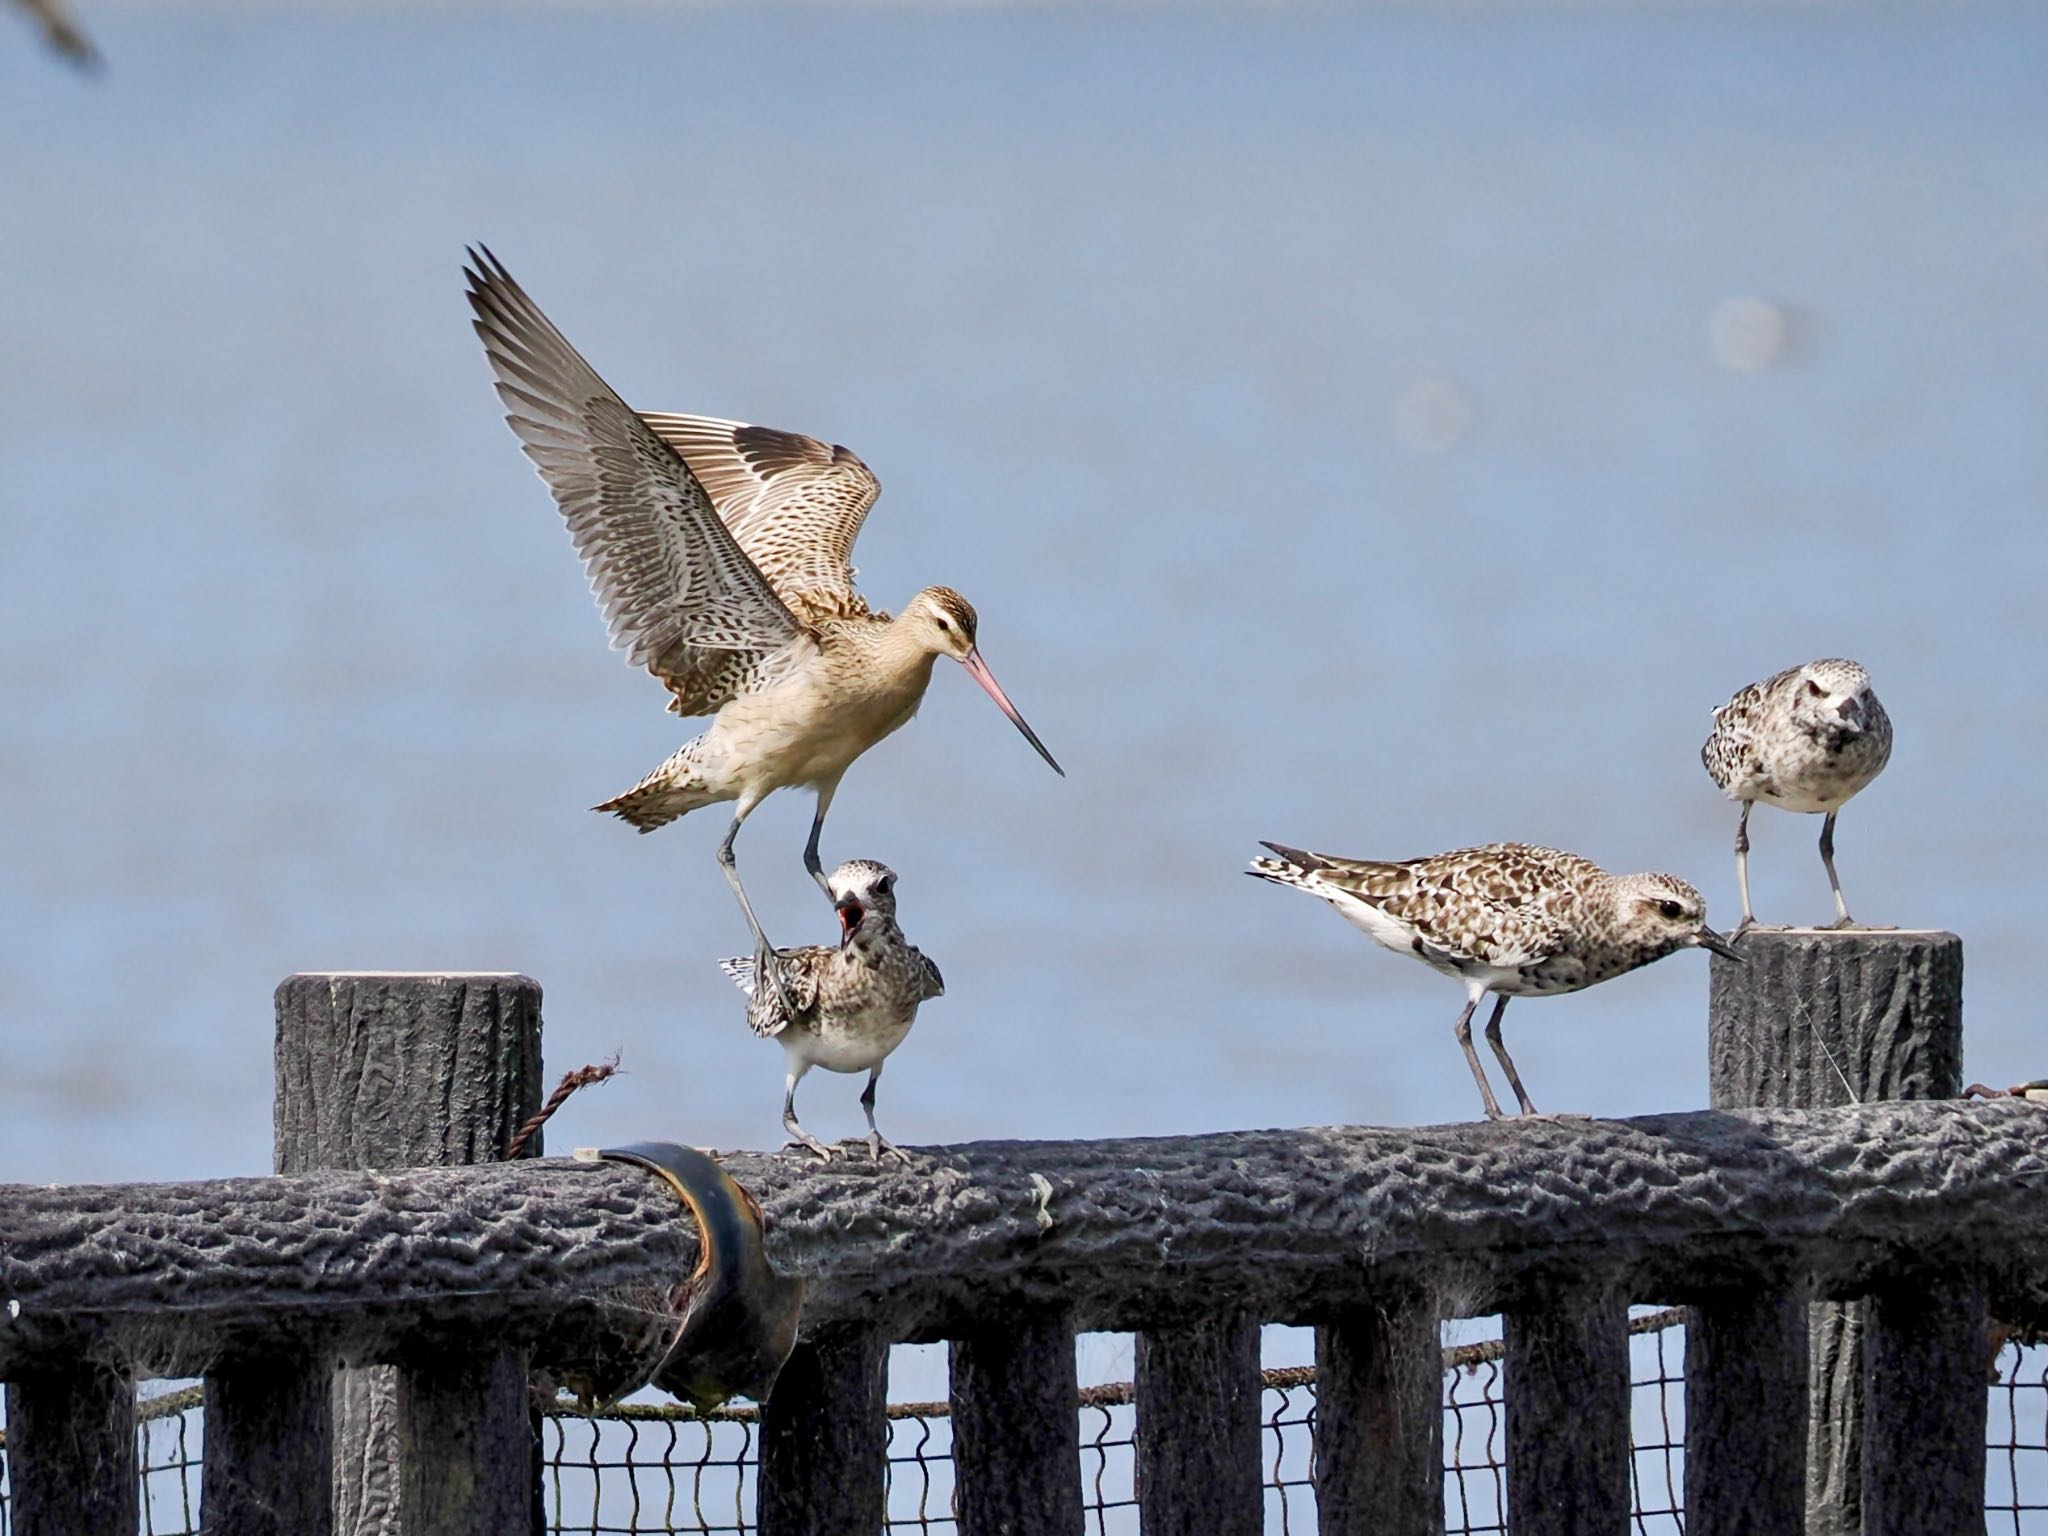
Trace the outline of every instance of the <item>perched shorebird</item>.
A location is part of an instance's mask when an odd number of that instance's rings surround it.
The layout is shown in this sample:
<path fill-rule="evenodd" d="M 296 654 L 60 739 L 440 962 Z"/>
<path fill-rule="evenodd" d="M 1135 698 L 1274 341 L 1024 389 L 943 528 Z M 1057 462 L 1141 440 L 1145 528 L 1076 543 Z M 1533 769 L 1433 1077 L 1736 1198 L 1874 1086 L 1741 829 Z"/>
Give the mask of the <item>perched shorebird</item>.
<path fill-rule="evenodd" d="M 1824 658 L 1746 686 L 1715 711 L 1715 728 L 1701 748 L 1702 762 L 1717 786 L 1742 805 L 1734 845 L 1743 913 L 1736 935 L 1755 925 L 1747 875 L 1748 817 L 1757 800 L 1794 812 L 1825 815 L 1818 845 L 1838 912 L 1837 928 L 1853 927 L 1833 860 L 1833 837 L 1838 810 L 1883 771 L 1892 748 L 1890 719 L 1872 691 L 1866 670 L 1854 661 Z"/>
<path fill-rule="evenodd" d="M 1060 767 L 1001 689 L 978 650 L 976 610 L 949 587 L 925 587 L 894 617 L 871 610 L 855 589 L 850 551 L 880 486 L 851 451 L 792 433 L 704 417 L 636 414 L 596 374 L 489 252 L 470 252 L 469 299 L 509 422 L 561 507 L 609 627 L 611 641 L 668 687 L 677 715 L 715 714 L 712 725 L 625 793 L 596 806 L 647 832 L 702 806 L 738 802 L 717 857 L 744 911 L 757 949 L 769 948 L 738 874 L 732 844 L 759 801 L 779 788 L 808 787 L 817 795 L 804 866 L 831 897 L 818 852 L 822 824 L 842 776 L 855 759 L 915 715 L 940 655 L 958 660 L 1056 773 Z"/>
<path fill-rule="evenodd" d="M 870 1073 L 860 1101 L 867 1116 L 870 1154 L 878 1163 L 885 1154 L 908 1161 L 875 1127 L 875 1090 L 885 1060 L 906 1038 L 921 1003 L 944 994 L 938 967 L 907 941 L 896 921 L 895 872 L 875 861 L 854 859 L 841 865 L 828 877 L 843 932 L 837 947 L 811 946 L 720 961 L 721 967 L 748 995 L 747 1023 L 756 1035 L 781 1041 L 788 1065 L 783 1123 L 793 1142 L 828 1161 L 837 1153 L 804 1131 L 796 1118 L 793 1095 L 800 1080 L 814 1066 L 841 1073 Z M 781 976 L 789 1006 L 758 982 L 764 969 Z"/>
<path fill-rule="evenodd" d="M 1701 947 L 1739 960 L 1736 950 L 1704 924 L 1704 901 L 1694 886 L 1667 874 L 1611 875 L 1583 857 L 1525 844 L 1495 844 L 1399 862 L 1334 858 L 1267 842 L 1276 859 L 1254 859 L 1249 874 L 1317 895 L 1375 940 L 1465 982 L 1469 997 L 1454 1029 L 1491 1119 L 1503 1118 L 1471 1040 L 1470 1024 L 1481 998 L 1491 991 L 1497 999 L 1484 1035 L 1507 1074 L 1523 1115 L 1537 1114 L 1502 1041 L 1499 1024 L 1509 997 L 1571 993 L 1638 968 L 1682 948 Z"/>

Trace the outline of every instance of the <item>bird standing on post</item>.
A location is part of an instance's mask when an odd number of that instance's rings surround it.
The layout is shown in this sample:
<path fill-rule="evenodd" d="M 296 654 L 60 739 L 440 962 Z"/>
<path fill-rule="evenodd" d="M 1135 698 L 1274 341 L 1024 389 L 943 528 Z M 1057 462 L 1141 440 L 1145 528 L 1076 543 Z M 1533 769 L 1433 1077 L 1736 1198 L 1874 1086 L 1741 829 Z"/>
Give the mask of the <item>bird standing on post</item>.
<path fill-rule="evenodd" d="M 1465 983 L 1469 998 L 1454 1028 L 1490 1119 L 1503 1118 L 1471 1040 L 1470 1025 L 1480 1000 L 1491 991 L 1497 999 L 1484 1035 L 1507 1073 L 1522 1115 L 1537 1114 L 1501 1038 L 1500 1021 L 1509 997 L 1566 994 L 1618 976 L 1683 948 L 1700 947 L 1739 960 L 1736 950 L 1705 925 L 1703 899 L 1694 887 L 1670 875 L 1649 873 L 1614 876 L 1578 855 L 1522 844 L 1494 844 L 1399 862 L 1335 858 L 1266 842 L 1276 859 L 1255 859 L 1248 874 L 1315 894 L 1383 946 L 1412 956 Z"/>
<path fill-rule="evenodd" d="M 978 650 L 976 611 L 945 586 L 924 588 L 894 618 L 872 610 L 854 588 L 850 552 L 879 484 L 852 452 L 796 434 L 710 418 L 636 415 L 595 373 L 490 253 L 470 252 L 469 300 L 512 427 L 566 517 L 616 647 L 668 687 L 677 715 L 715 714 L 712 725 L 625 793 L 596 806 L 647 832 L 704 805 L 738 802 L 717 856 L 760 950 L 769 948 L 737 872 L 732 843 L 759 801 L 780 787 L 809 787 L 818 799 L 803 862 L 830 897 L 818 850 L 823 821 L 843 774 L 856 758 L 915 715 L 940 655 L 958 660 L 1055 771 L 1063 771 L 1002 691 Z"/>
<path fill-rule="evenodd" d="M 1890 720 L 1871 689 L 1867 671 L 1853 660 L 1822 659 L 1789 669 L 1742 689 L 1715 711 L 1715 728 L 1701 748 L 1701 759 L 1711 777 L 1730 799 L 1742 802 L 1734 848 L 1743 913 L 1736 935 L 1756 925 L 1749 892 L 1747 823 L 1753 804 L 1760 800 L 1793 812 L 1826 815 L 1818 844 L 1838 913 L 1837 928 L 1853 927 L 1833 860 L 1833 836 L 1838 810 L 1881 772 L 1889 759 L 1893 736 Z"/>
<path fill-rule="evenodd" d="M 838 947 L 812 946 L 721 961 L 721 968 L 749 995 L 748 1024 L 756 1035 L 781 1041 L 788 1063 L 783 1123 L 793 1142 L 829 1162 L 836 1152 L 804 1131 L 796 1117 L 793 1094 L 802 1077 L 814 1066 L 841 1073 L 868 1071 L 869 1079 L 860 1101 L 868 1119 L 870 1155 L 878 1162 L 887 1154 L 907 1163 L 908 1158 L 878 1133 L 874 1115 L 876 1087 L 884 1062 L 908 1034 L 921 1003 L 944 994 L 938 967 L 907 941 L 896 921 L 895 872 L 876 861 L 854 859 L 837 867 L 829 881 L 842 927 Z M 787 1003 L 759 982 L 764 971 L 780 976 Z"/>

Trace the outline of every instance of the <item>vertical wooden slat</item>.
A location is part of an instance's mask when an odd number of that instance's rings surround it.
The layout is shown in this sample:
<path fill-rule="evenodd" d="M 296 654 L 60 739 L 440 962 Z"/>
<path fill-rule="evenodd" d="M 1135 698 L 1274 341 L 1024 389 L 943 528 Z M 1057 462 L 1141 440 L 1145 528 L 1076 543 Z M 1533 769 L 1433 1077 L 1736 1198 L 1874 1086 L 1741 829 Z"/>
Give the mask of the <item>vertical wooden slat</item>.
<path fill-rule="evenodd" d="M 1685 1388 L 1686 1530 L 1689 1536 L 1802 1536 L 1806 1529 L 1805 1465 L 1808 1406 L 1808 1307 L 1803 1290 L 1783 1287 L 1736 1295 L 1691 1308 L 1686 1325 Z"/>
<path fill-rule="evenodd" d="M 135 1390 L 130 1377 L 100 1365 L 81 1361 L 75 1369 L 28 1374 L 7 1384 L 7 1454 L 11 1499 L 11 1536 L 134 1536 L 139 1523 Z"/>
<path fill-rule="evenodd" d="M 1985 1529 L 1985 1450 L 1988 1415 L 1987 1369 L 1990 1359 L 1987 1294 L 1979 1282 L 1947 1276 L 1939 1281 L 1890 1290 L 1872 1298 L 1864 1338 L 1865 1392 L 1863 1506 L 1865 1536 L 1981 1536 Z"/>
<path fill-rule="evenodd" d="M 1444 1529 L 1442 1442 L 1443 1369 L 1438 1320 L 1434 1307 L 1420 1298 L 1404 1298 L 1384 1309 L 1366 1307 L 1316 1328 L 1316 1498 L 1320 1536 L 1440 1536 Z"/>
<path fill-rule="evenodd" d="M 1064 1313 L 1042 1313 L 1020 1318 L 990 1319 L 988 1327 L 950 1343 L 949 1364 L 956 1516 L 962 1536 L 1079 1536 L 1083 1528 L 1074 1329 Z"/>
<path fill-rule="evenodd" d="M 1623 1536 L 1630 1528 L 1630 1392 L 1625 1307 L 1619 1299 L 1576 1292 L 1508 1312 L 1505 1317 L 1506 1472 L 1509 1527 L 1515 1536 Z"/>
<path fill-rule="evenodd" d="M 527 1529 L 533 1517 L 533 1437 L 524 1353 L 508 1348 L 446 1349 L 398 1367 L 396 1394 L 400 1469 L 400 1526 L 407 1536 L 498 1536 Z"/>
<path fill-rule="evenodd" d="M 518 974 L 305 973 L 288 977 L 276 991 L 274 1159 L 277 1172 L 470 1164 L 498 1160 L 519 1125 L 539 1108 L 542 1092 L 540 986 Z M 333 1371 L 333 1480 L 336 1536 L 400 1536 L 399 1389 L 392 1367 Z M 540 1529 L 532 1522 L 505 1531 Z M 525 1413 L 524 1384 L 517 1395 Z"/>
<path fill-rule="evenodd" d="M 1229 1314 L 1189 1327 L 1140 1333 L 1135 1344 L 1136 1468 L 1141 1530 L 1148 1536 L 1259 1536 L 1263 1529 L 1260 1329 L 1255 1319 Z"/>
<path fill-rule="evenodd" d="M 886 1415 L 887 1339 L 868 1329 L 835 1329 L 797 1344 L 778 1377 L 762 1413 L 758 1505 L 761 1536 L 834 1536 L 881 1531 L 884 1519 L 888 1427 Z"/>
<path fill-rule="evenodd" d="M 205 1387 L 201 1501 L 207 1536 L 328 1536 L 332 1529 L 332 1373 L 317 1361 L 228 1361 L 207 1375 Z"/>
<path fill-rule="evenodd" d="M 1756 930 L 1740 939 L 1745 963 L 1712 959 L 1708 1047 L 1712 1103 L 1715 1108 L 1832 1106 L 1886 1099 L 1952 1098 L 1961 1091 L 1963 949 L 1956 935 L 1931 931 Z M 1814 1304 L 1810 1311 L 1806 1492 L 1808 1536 L 1862 1536 L 1862 1459 L 1864 1302 Z"/>

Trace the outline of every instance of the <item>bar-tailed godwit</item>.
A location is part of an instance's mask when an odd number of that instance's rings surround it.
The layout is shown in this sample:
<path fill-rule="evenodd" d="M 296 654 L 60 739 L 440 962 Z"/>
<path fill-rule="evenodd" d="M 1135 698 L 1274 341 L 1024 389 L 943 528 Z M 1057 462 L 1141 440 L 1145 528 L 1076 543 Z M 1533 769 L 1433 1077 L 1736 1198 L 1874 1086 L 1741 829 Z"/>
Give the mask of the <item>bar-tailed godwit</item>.
<path fill-rule="evenodd" d="M 1867 671 L 1853 660 L 1822 659 L 1789 669 L 1742 689 L 1715 711 L 1715 728 L 1701 748 L 1702 763 L 1729 799 L 1742 802 L 1734 848 L 1743 912 L 1737 935 L 1755 925 L 1747 876 L 1748 818 L 1758 800 L 1798 813 L 1826 814 L 1818 844 L 1838 913 L 1837 928 L 1853 927 L 1833 860 L 1833 837 L 1838 810 L 1880 774 L 1891 753 L 1893 730 L 1887 714 L 1871 690 Z"/>
<path fill-rule="evenodd" d="M 469 300 L 512 427 L 559 504 L 608 624 L 612 643 L 667 686 L 678 715 L 714 714 L 713 724 L 629 790 L 597 806 L 647 832 L 701 806 L 738 802 L 717 856 L 759 947 L 768 947 L 737 871 L 733 845 L 740 827 L 763 798 L 779 788 L 808 787 L 817 795 L 804 866 L 831 897 L 818 849 L 822 824 L 843 774 L 857 757 L 914 716 L 940 655 L 958 660 L 1055 771 L 1064 772 L 1002 691 L 977 647 L 977 613 L 956 591 L 935 585 L 918 592 L 896 617 L 871 610 L 854 587 L 851 548 L 880 487 L 851 451 L 792 433 L 703 417 L 637 415 L 592 369 L 487 250 L 470 252 Z"/>
<path fill-rule="evenodd" d="M 906 1162 L 908 1158 L 878 1133 L 874 1116 L 876 1087 L 884 1062 L 909 1033 L 921 1003 L 943 994 L 943 980 L 936 965 L 907 942 L 896 920 L 895 873 L 878 862 L 854 859 L 839 866 L 828 879 L 842 927 L 837 947 L 813 946 L 720 961 L 722 968 L 749 995 L 748 1022 L 755 1034 L 780 1041 L 788 1064 L 783 1123 L 793 1142 L 829 1162 L 836 1151 L 804 1131 L 795 1114 L 794 1095 L 798 1083 L 813 1066 L 840 1073 L 870 1073 L 860 1101 L 868 1118 L 870 1155 L 878 1162 L 886 1153 Z M 780 974 L 787 1004 L 758 984 L 762 970 Z"/>
<path fill-rule="evenodd" d="M 1503 1118 L 1471 1040 L 1471 1021 L 1481 998 L 1491 991 L 1497 1000 L 1485 1032 L 1525 1115 L 1537 1114 L 1502 1041 L 1499 1024 L 1509 997 L 1570 993 L 1638 968 L 1685 947 L 1701 947 L 1739 960 L 1729 943 L 1704 924 L 1705 903 L 1696 888 L 1668 874 L 1611 875 L 1581 856 L 1529 845 L 1495 844 L 1399 862 L 1334 858 L 1267 842 L 1276 859 L 1255 859 L 1248 873 L 1319 896 L 1379 943 L 1465 982 L 1468 998 L 1454 1028 L 1490 1119 Z"/>

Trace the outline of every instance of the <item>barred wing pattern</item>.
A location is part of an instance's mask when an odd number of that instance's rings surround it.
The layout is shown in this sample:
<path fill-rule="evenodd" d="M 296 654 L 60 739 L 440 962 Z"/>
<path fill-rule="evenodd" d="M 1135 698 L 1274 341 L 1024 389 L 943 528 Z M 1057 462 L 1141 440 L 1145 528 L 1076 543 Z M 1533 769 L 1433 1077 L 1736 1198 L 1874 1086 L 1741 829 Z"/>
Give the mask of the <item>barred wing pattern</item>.
<path fill-rule="evenodd" d="M 859 617 L 869 609 L 855 589 L 851 552 L 867 514 L 880 493 L 879 482 L 865 464 L 848 449 L 796 433 L 720 419 L 671 413 L 643 413 L 642 420 L 688 463 L 741 548 L 790 607 L 807 618 Z"/>
<path fill-rule="evenodd" d="M 564 338 L 488 250 L 470 252 L 469 301 L 511 425 L 560 506 L 607 623 L 612 644 L 669 686 L 677 714 L 706 714 L 721 707 L 757 672 L 794 659 L 807 633 L 723 524 L 711 498 L 685 462 L 638 418 Z"/>
<path fill-rule="evenodd" d="M 755 956 L 725 958 L 719 962 L 720 968 L 748 997 L 747 1021 L 752 1032 L 763 1039 L 778 1036 L 791 1024 L 791 1016 L 785 1013 L 773 988 L 760 988 Z M 806 946 L 799 949 L 776 951 L 774 959 L 782 974 L 783 987 L 798 1014 L 808 1013 L 818 1002 L 819 971 L 833 952 L 818 946 Z"/>

